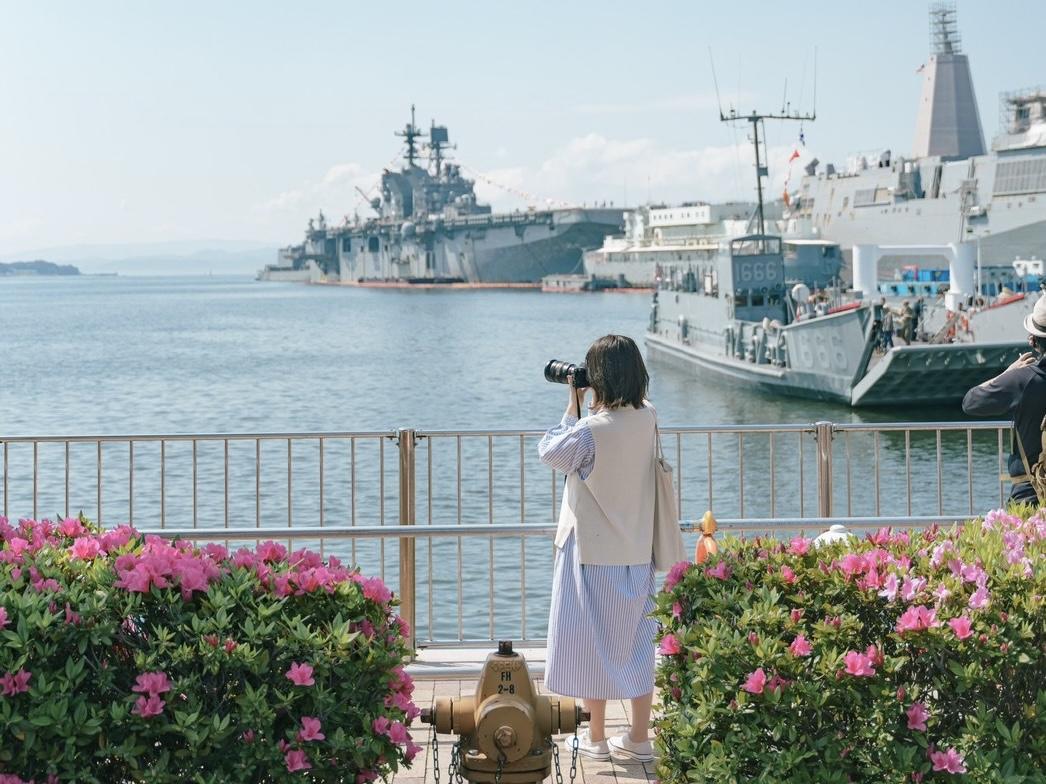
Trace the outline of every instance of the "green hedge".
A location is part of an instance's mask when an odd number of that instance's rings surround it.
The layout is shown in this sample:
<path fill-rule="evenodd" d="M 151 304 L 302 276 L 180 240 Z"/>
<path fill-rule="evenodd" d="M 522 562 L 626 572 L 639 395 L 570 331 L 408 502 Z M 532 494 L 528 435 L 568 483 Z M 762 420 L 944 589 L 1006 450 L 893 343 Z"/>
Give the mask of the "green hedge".
<path fill-rule="evenodd" d="M 969 781 L 1011 784 L 1046 781 L 1046 621 L 1044 617 L 1046 526 L 1042 514 L 1027 519 L 999 510 L 959 528 L 894 533 L 885 529 L 867 538 L 818 548 L 807 539 L 724 541 L 720 554 L 701 566 L 684 563 L 673 569 L 657 602 L 662 658 L 657 675 L 663 701 L 658 725 L 659 775 L 662 784 L 690 782 L 872 782 Z"/>
<path fill-rule="evenodd" d="M 16 527 L 0 520 L 0 784 L 23 782 L 267 782 L 300 781 L 365 783 L 394 771 L 418 751 L 406 727 L 418 712 L 410 698 L 413 685 L 401 666 L 408 652 L 391 593 L 377 578 L 366 579 L 337 562 L 306 551 L 290 552 L 273 541 L 230 554 L 218 544 L 196 549 L 190 542 L 143 538 L 127 526 L 103 533 L 81 518 L 52 522 L 23 520 Z"/>

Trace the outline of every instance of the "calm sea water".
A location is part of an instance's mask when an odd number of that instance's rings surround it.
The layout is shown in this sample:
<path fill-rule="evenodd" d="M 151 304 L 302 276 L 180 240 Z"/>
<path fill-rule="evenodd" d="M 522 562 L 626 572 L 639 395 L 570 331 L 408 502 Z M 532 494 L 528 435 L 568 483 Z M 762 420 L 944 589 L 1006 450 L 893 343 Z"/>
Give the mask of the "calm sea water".
<path fill-rule="evenodd" d="M 0 436 L 137 434 L 468 429 L 545 429 L 559 420 L 566 401 L 566 388 L 543 381 L 542 368 L 549 358 L 579 361 L 592 340 L 609 332 L 631 335 L 641 346 L 651 300 L 646 295 L 555 295 L 529 291 L 402 291 L 258 283 L 244 277 L 161 278 L 86 277 L 0 279 Z M 326 442 L 295 442 L 231 442 L 227 472 L 223 443 L 166 443 L 161 473 L 159 443 L 138 443 L 133 454 L 134 482 L 128 482 L 132 457 L 125 443 L 64 445 L 11 444 L 4 502 L 11 517 L 82 511 L 110 525 L 131 518 L 140 528 L 317 525 L 394 523 L 397 519 L 396 445 L 386 438 Z M 540 637 L 544 632 L 551 554 L 545 541 L 465 539 L 418 543 L 419 631 L 424 638 Z M 968 457 L 966 434 L 924 434 L 836 439 L 836 513 L 927 514 L 987 508 L 998 500 L 996 433 L 977 435 Z M 536 459 L 536 439 L 446 436 L 418 444 L 418 523 L 547 523 L 555 521 L 557 485 Z M 710 507 L 721 517 L 816 514 L 815 446 L 810 438 L 727 435 L 669 438 L 665 446 L 678 471 L 683 517 L 694 518 Z M 950 410 L 852 412 L 845 407 L 777 397 L 651 363 L 651 395 L 664 425 L 946 420 L 960 415 Z M 313 543 L 356 560 L 367 570 L 397 580 L 397 543 L 326 541 Z"/>

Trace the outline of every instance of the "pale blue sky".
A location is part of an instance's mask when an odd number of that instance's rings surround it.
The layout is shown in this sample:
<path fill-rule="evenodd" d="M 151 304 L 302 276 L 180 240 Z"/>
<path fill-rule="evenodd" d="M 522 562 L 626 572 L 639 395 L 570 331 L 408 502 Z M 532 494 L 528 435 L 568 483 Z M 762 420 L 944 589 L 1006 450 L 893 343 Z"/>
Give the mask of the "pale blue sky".
<path fill-rule="evenodd" d="M 920 81 L 915 72 L 929 52 L 926 2 L 880 2 L 415 2 L 40 2 L 0 0 L 0 253 L 67 244 L 220 239 L 297 242 L 305 217 L 320 207 L 338 220 L 359 204 L 354 185 L 369 187 L 398 150 L 392 131 L 402 126 L 414 101 L 423 126 L 433 117 L 449 126 L 460 163 L 501 183 L 543 199 L 638 201 L 750 197 L 753 185 L 749 166 L 731 147 L 745 135 L 718 123 L 707 51 L 711 44 L 725 101 L 742 94 L 741 108 L 779 108 L 787 75 L 789 99 L 812 106 L 813 46 L 818 45 L 818 121 L 806 127 L 808 150 L 822 160 L 840 161 L 851 151 L 889 147 L 903 154 L 911 147 Z M 1046 2 L 963 2 L 957 4 L 964 51 L 969 54 L 986 138 L 996 132 L 998 92 L 1046 81 L 1041 35 L 1046 28 Z M 767 127 L 778 161 L 787 154 L 799 129 L 778 124 Z M 500 207 L 520 206 L 523 200 L 481 182 L 479 192 Z"/>

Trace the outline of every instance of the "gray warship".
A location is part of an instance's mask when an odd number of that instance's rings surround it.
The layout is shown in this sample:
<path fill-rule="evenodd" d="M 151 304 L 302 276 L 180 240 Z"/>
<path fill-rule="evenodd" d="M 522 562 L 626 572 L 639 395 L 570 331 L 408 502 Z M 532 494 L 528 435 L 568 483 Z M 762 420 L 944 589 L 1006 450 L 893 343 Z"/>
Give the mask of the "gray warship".
<path fill-rule="evenodd" d="M 340 226 L 330 226 L 323 214 L 310 222 L 303 243 L 280 249 L 277 263 L 264 268 L 257 277 L 262 280 L 287 280 L 371 285 L 462 284 L 485 285 L 538 284 L 543 276 L 580 272 L 583 251 L 600 246 L 605 236 L 621 229 L 624 210 L 612 206 L 522 210 L 495 214 L 490 206 L 477 201 L 473 181 L 463 176 L 459 165 L 449 159 L 449 135 L 446 127 L 432 124 L 427 133 L 417 127 L 412 106 L 410 122 L 396 134 L 405 141 L 404 164 L 399 171 L 384 170 L 379 195 L 367 201 L 376 216 L 351 220 Z"/>
<path fill-rule="evenodd" d="M 885 241 L 907 245 L 976 241 L 985 263 L 1008 264 L 1017 259 L 1042 259 L 1046 253 L 1046 90 L 1040 87 L 1007 92 L 1000 96 L 1000 127 L 990 150 L 986 150 L 968 55 L 963 52 L 954 5 L 939 2 L 930 7 L 931 55 L 921 68 L 922 86 L 912 154 L 906 158 L 887 150 L 851 156 L 844 167 L 811 160 L 779 228 L 787 236 L 818 238 L 839 243 L 848 258 L 854 246 Z M 906 259 L 918 258 L 917 252 L 905 255 Z"/>

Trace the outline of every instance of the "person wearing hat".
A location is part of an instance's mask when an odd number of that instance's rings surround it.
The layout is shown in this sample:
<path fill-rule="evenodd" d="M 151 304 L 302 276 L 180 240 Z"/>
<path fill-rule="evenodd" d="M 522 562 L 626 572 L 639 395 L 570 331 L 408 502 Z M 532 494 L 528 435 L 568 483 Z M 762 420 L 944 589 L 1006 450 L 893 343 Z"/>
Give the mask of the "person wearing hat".
<path fill-rule="evenodd" d="M 1000 374 L 969 390 L 963 399 L 962 408 L 965 413 L 974 416 L 1013 418 L 1013 433 L 1007 467 L 1013 485 L 1009 501 L 1035 503 L 1043 499 L 1038 499 L 1028 476 L 1030 467 L 1038 461 L 1042 449 L 1041 430 L 1046 410 L 1046 296 L 1042 296 L 1036 303 L 1031 314 L 1025 317 L 1024 324 L 1032 351 L 1024 353 Z"/>

